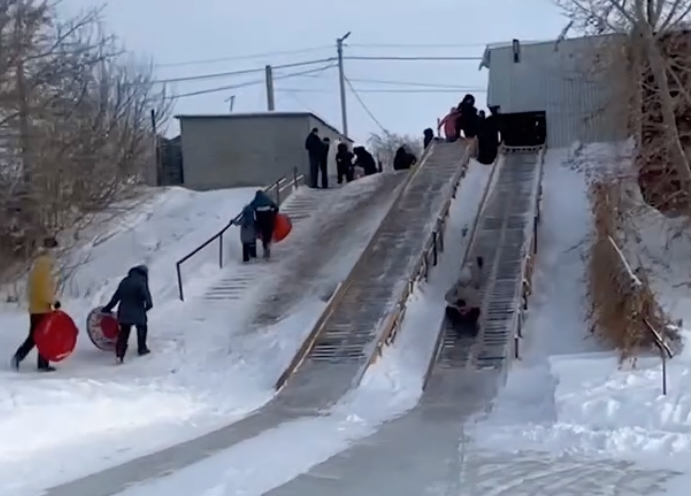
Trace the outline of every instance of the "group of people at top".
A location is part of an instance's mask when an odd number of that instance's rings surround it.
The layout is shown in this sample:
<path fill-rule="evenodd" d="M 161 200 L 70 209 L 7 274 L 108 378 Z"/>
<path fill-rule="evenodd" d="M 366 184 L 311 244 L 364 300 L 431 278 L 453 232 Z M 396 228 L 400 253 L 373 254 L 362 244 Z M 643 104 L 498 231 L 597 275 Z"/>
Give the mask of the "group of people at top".
<path fill-rule="evenodd" d="M 487 164 L 493 163 L 497 155 L 500 141 L 499 106 L 489 106 L 490 115 L 488 117 L 483 110 L 478 111 L 475 105 L 475 99 L 471 94 L 466 94 L 458 106 L 451 108 L 449 112 L 439 123 L 438 130 L 443 129 L 446 141 L 454 141 L 459 139 L 462 133 L 465 138 L 477 138 L 477 159 L 480 163 Z M 429 127 L 424 133 L 424 144 L 426 149 L 434 138 L 434 131 Z"/>
<path fill-rule="evenodd" d="M 366 177 L 382 171 L 372 154 L 362 146 L 356 146 L 351 152 L 347 142 L 339 142 L 337 146 L 337 151 L 335 156 L 338 184 L 342 184 L 344 180 L 349 183 L 355 179 L 355 168 L 360 167 Z M 328 188 L 328 160 L 331 143 L 328 137 L 320 137 L 318 128 L 313 128 L 306 139 L 305 144 L 309 159 L 309 187 L 314 188 Z"/>

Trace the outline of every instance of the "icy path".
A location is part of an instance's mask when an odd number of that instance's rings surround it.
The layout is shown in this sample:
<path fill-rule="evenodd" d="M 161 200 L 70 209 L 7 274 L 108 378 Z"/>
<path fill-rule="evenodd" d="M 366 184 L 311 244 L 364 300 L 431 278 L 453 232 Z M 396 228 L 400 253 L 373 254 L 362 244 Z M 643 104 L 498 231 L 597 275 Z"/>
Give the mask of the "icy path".
<path fill-rule="evenodd" d="M 381 174 L 337 190 L 312 192 L 324 197 L 319 217 L 304 220 L 284 243 L 277 245 L 272 262 L 266 266 L 274 280 L 260 279 L 243 297 L 233 302 L 206 301 L 202 291 L 184 303 L 161 300 L 151 322 L 153 355 L 144 359 L 134 359 L 122 367 L 111 367 L 109 358 L 83 341 L 77 354 L 62 366 L 56 375 L 48 377 L 27 373 L 2 375 L 4 401 L 0 403 L 0 495 L 19 495 L 106 468 L 194 437 L 237 420 L 272 398 L 273 384 L 324 307 L 324 294 L 347 274 L 390 205 L 395 188 L 403 178 L 403 174 Z M 276 277 L 297 297 L 284 299 L 271 327 L 256 328 L 258 296 L 276 289 Z M 297 280 L 306 271 L 300 293 L 287 283 L 290 273 Z M 237 266 L 230 261 L 226 273 L 237 271 Z M 228 248 L 237 253 L 236 242 Z M 309 259 L 313 262 L 308 268 L 303 260 Z"/>
<path fill-rule="evenodd" d="M 427 368 L 443 313 L 444 303 L 443 296 L 458 274 L 467 238 L 463 237 L 471 226 L 482 193 L 489 176 L 489 168 L 472 162 L 467 176 L 461 181 L 456 200 L 452 205 L 445 251 L 438 266 L 432 271 L 429 284 L 423 285 L 414 293 L 398 340 L 368 372 L 360 388 L 347 396 L 324 416 L 288 422 L 232 447 L 217 455 L 188 467 L 167 477 L 125 491 L 122 496 L 186 495 L 191 492 L 227 496 L 241 494 L 257 496 L 285 483 L 349 447 L 353 443 L 374 433 L 382 422 L 397 416 L 414 407 L 421 394 L 422 378 Z M 369 446 L 370 438 L 361 441 L 357 446 Z M 351 450 L 343 454 L 348 458 Z M 382 429 L 388 431 L 386 424 Z"/>

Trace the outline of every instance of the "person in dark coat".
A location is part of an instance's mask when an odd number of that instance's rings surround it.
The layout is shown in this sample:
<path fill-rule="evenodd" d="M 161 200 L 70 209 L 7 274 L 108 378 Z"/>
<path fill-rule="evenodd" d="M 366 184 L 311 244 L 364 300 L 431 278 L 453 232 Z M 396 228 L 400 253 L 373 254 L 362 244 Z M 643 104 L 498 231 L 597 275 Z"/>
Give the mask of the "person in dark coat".
<path fill-rule="evenodd" d="M 423 147 L 426 149 L 431 143 L 434 139 L 434 132 L 432 128 L 428 128 L 424 130 L 423 135 L 424 136 L 423 141 Z"/>
<path fill-rule="evenodd" d="M 354 154 L 356 158 L 356 161 L 354 165 L 362 168 L 365 175 L 372 175 L 378 172 L 377 165 L 375 159 L 364 147 L 360 146 L 354 148 Z"/>
<path fill-rule="evenodd" d="M 244 207 L 244 208 L 238 221 L 233 224 L 240 226 L 240 236 L 242 247 L 242 256 L 243 262 L 248 262 L 253 258 L 257 258 L 256 243 L 257 233 L 258 233 L 255 216 L 254 208 L 249 204 Z"/>
<path fill-rule="evenodd" d="M 322 141 L 323 146 L 321 160 L 320 159 L 319 169 L 321 176 L 321 186 L 324 190 L 328 188 L 328 158 L 330 147 L 330 140 L 328 137 L 324 137 Z"/>
<path fill-rule="evenodd" d="M 147 343 L 148 328 L 147 323 L 147 312 L 153 308 L 152 298 L 150 293 L 148 281 L 148 268 L 143 264 L 130 269 L 127 276 L 121 281 L 111 299 L 102 309 L 103 313 L 107 314 L 111 313 L 114 307 L 118 305 L 117 316 L 119 327 L 115 350 L 117 363 L 122 363 L 126 353 L 132 326 L 136 326 L 138 355 L 142 356 L 150 353 Z"/>
<path fill-rule="evenodd" d="M 336 163 L 337 169 L 337 178 L 338 184 L 342 184 L 344 177 L 347 183 L 354 180 L 354 168 L 353 164 L 354 154 L 348 149 L 348 145 L 342 142 L 337 145 Z"/>
<path fill-rule="evenodd" d="M 270 258 L 270 247 L 275 225 L 276 216 L 279 211 L 278 205 L 263 190 L 259 190 L 255 193 L 255 197 L 249 205 L 254 211 L 254 217 L 256 221 L 256 226 L 261 237 L 263 252 L 263 257 L 266 259 Z"/>
<path fill-rule="evenodd" d="M 323 156 L 324 143 L 319 136 L 317 128 L 314 127 L 306 139 L 305 144 L 305 149 L 307 150 L 309 159 L 309 177 L 310 187 L 317 188 L 320 166 Z"/>
<path fill-rule="evenodd" d="M 484 111 L 480 111 L 478 115 L 478 151 L 477 158 L 478 162 L 487 165 L 494 163 L 498 153 L 499 141 L 499 133 L 497 128 L 497 124 L 495 116 L 486 117 Z"/>
<path fill-rule="evenodd" d="M 413 154 L 409 152 L 403 145 L 397 149 L 393 161 L 393 170 L 403 170 L 410 169 L 417 161 L 417 157 Z"/>
<path fill-rule="evenodd" d="M 457 124 L 457 132 L 463 131 L 464 136 L 467 138 L 472 138 L 477 136 L 477 124 L 478 116 L 474 98 L 471 94 L 466 94 L 458 107 L 460 113 Z"/>

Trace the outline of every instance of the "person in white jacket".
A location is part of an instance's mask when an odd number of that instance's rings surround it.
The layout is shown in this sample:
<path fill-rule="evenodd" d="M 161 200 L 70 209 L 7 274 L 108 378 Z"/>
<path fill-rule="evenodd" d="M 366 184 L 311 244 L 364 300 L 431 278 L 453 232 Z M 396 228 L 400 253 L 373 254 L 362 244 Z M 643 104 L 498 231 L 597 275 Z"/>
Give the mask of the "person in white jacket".
<path fill-rule="evenodd" d="M 485 260 L 479 255 L 474 264 L 469 263 L 463 266 L 458 282 L 444 295 L 447 303 L 446 315 L 459 336 L 466 334 L 473 336 L 477 335 L 479 328 L 478 324 L 480 315 L 481 299 L 480 290 L 484 281 L 483 265 Z"/>

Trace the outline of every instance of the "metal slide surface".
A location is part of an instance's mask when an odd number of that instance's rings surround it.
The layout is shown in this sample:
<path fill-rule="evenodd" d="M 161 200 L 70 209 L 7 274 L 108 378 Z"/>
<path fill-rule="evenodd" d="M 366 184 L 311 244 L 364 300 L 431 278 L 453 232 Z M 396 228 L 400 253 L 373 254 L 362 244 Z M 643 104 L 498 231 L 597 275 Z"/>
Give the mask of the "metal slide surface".
<path fill-rule="evenodd" d="M 267 492 L 264 496 L 353 496 L 394 494 L 398 496 L 488 496 L 538 495 L 543 496 L 576 496 L 605 493 L 639 496 L 664 492 L 663 483 L 675 474 L 665 470 L 643 470 L 630 462 L 588 458 L 566 454 L 556 458 L 553 453 L 530 451 L 505 453 L 482 450 L 475 446 L 466 426 L 472 416 L 487 409 L 500 381 L 502 360 L 499 353 L 508 351 L 508 338 L 500 333 L 488 332 L 479 336 L 475 342 L 455 344 L 449 339 L 445 340 L 442 354 L 420 404 L 409 413 L 384 424 L 376 433 L 285 484 Z M 490 311 L 486 323 L 488 331 L 494 331 L 502 313 L 511 314 L 501 305 L 510 297 L 509 282 L 519 291 L 522 281 L 517 279 L 515 262 L 521 249 L 519 220 L 529 187 L 530 176 L 537 181 L 534 155 L 506 156 L 492 192 L 488 198 L 477 229 L 474 247 L 469 256 L 482 253 L 493 266 L 485 286 L 484 306 Z M 492 243 L 496 244 L 497 250 L 488 252 Z"/>
<path fill-rule="evenodd" d="M 48 490 L 45 496 L 109 496 L 117 494 L 132 485 L 154 479 L 183 468 L 287 421 L 303 416 L 315 416 L 341 397 L 357 380 L 365 364 L 381 320 L 387 313 L 406 282 L 411 261 L 421 252 L 443 203 L 444 190 L 451 187 L 451 179 L 459 169 L 466 149 L 458 143 L 437 143 L 416 171 L 410 171 L 415 175 L 387 214 L 373 240 L 373 249 L 353 276 L 346 295 L 333 311 L 304 361 L 277 396 L 262 409 L 242 420 L 200 437 Z"/>
<path fill-rule="evenodd" d="M 400 496 L 418 496 L 424 494 L 461 494 L 459 440 L 462 436 L 464 421 L 487 406 L 495 393 L 500 374 L 498 370 L 476 370 L 469 360 L 470 350 L 451 362 L 448 357 L 455 357 L 454 341 L 445 336 L 440 357 L 420 404 L 409 413 L 383 425 L 378 432 L 346 451 L 335 456 L 292 481 L 269 492 L 267 496 L 318 496 L 325 493 L 334 496 L 353 496 L 394 493 Z M 496 301 L 495 294 L 508 299 L 507 282 L 512 280 L 520 293 L 520 266 L 512 262 L 522 257 L 527 224 L 518 222 L 518 218 L 528 218 L 537 194 L 539 164 L 535 153 L 527 155 L 505 156 L 498 163 L 492 188 L 482 208 L 473 243 L 468 252 L 468 258 L 481 254 L 485 257 L 484 306 Z M 495 314 L 489 313 L 484 326 L 494 322 Z M 484 341 L 481 333 L 477 338 L 478 344 Z"/>

